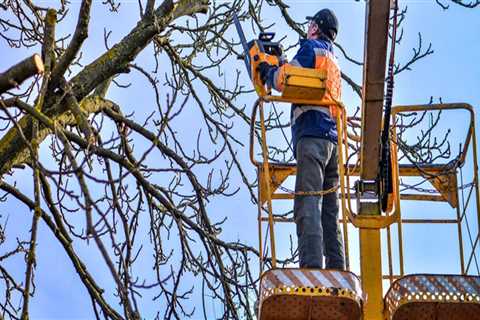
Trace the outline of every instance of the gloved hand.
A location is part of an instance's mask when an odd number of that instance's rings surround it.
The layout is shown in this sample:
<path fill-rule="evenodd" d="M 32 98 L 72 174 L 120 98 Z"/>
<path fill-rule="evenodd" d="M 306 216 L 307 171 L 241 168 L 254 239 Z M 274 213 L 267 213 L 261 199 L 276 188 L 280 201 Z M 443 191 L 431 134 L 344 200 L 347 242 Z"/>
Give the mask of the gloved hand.
<path fill-rule="evenodd" d="M 257 67 L 257 72 L 259 72 L 261 82 L 264 84 L 267 82 L 269 71 L 270 71 L 272 67 L 269 63 L 265 62 L 261 62 Z"/>

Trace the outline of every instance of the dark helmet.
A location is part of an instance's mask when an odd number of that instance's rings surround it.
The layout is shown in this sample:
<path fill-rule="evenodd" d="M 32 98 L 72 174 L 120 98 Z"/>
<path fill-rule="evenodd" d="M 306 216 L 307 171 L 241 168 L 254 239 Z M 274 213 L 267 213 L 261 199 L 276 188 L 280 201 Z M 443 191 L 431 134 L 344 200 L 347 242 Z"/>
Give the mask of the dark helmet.
<path fill-rule="evenodd" d="M 338 32 L 338 21 L 334 13 L 329 9 L 322 9 L 316 13 L 313 17 L 308 15 L 306 18 L 308 20 L 313 20 L 317 24 L 319 28 L 330 40 L 334 41 Z"/>

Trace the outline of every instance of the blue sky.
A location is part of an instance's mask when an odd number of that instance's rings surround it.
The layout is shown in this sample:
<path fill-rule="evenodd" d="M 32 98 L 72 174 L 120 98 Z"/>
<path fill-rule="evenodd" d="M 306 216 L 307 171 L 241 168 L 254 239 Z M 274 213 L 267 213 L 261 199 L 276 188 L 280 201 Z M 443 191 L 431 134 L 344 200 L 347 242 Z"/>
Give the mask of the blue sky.
<path fill-rule="evenodd" d="M 412 66 L 412 70 L 401 73 L 395 80 L 394 105 L 405 104 L 425 104 L 433 97 L 437 101 L 439 97 L 445 102 L 467 102 L 475 107 L 480 105 L 480 63 L 480 9 L 467 9 L 451 4 L 449 10 L 443 10 L 432 0 L 420 1 L 399 1 L 401 7 L 408 6 L 402 43 L 397 49 L 396 61 L 401 63 L 408 60 L 417 44 L 419 31 L 422 35 L 424 48 L 431 42 L 434 53 Z M 65 259 L 63 250 L 57 245 L 47 229 L 41 226 L 38 263 L 36 272 L 37 290 L 31 306 L 31 319 L 87 319 L 92 316 L 90 302 L 69 261 Z M 456 236 L 454 227 L 438 226 L 406 226 L 404 231 L 406 272 L 458 272 L 458 255 L 455 243 Z M 340 30 L 337 40 L 354 59 L 362 61 L 364 33 L 364 2 L 340 1 L 284 1 L 292 6 L 290 12 L 293 17 L 299 20 L 323 7 L 331 7 L 336 13 L 340 22 Z M 138 6 L 136 1 L 124 1 L 121 6 L 118 14 L 110 13 L 106 7 L 97 2 L 93 6 L 91 23 L 82 61 L 85 66 L 104 51 L 103 40 L 103 28 L 113 31 L 110 40 L 110 44 L 117 43 L 138 21 Z M 226 216 L 227 220 L 222 239 L 237 240 L 257 246 L 257 207 L 250 202 L 248 192 L 242 189 L 235 197 L 216 199 L 208 205 L 212 219 L 219 220 Z M 121 83 L 132 82 L 132 86 L 126 90 L 112 87 L 107 97 L 119 103 L 126 114 L 135 111 L 136 121 L 140 124 L 155 107 L 151 90 L 146 90 L 146 80 L 134 72 L 119 78 Z M 28 237 L 28 228 L 21 228 L 31 223 L 31 216 L 24 206 L 13 200 L 9 200 L 0 207 L 2 225 L 7 218 L 13 236 Z M 444 204 L 406 203 L 402 205 L 402 213 L 408 216 L 417 216 L 426 213 L 452 214 Z M 0 42 L 0 50 L 4 58 L 0 60 L 0 70 L 4 70 L 22 57 L 35 52 L 35 49 L 19 50 L 8 48 L 5 42 Z M 186 146 L 194 149 L 195 141 L 188 145 L 188 137 L 191 129 L 197 126 L 195 111 L 186 112 L 178 126 L 179 135 L 185 139 Z M 294 226 L 283 225 L 278 228 L 277 243 L 280 252 L 288 256 L 288 235 L 294 231 Z M 362 68 L 349 63 L 337 52 L 342 70 L 359 83 L 362 77 Z M 455 115 L 446 119 L 439 130 L 446 130 L 449 126 L 456 132 L 465 130 L 465 118 Z M 344 82 L 343 100 L 352 113 L 361 101 Z M 358 272 L 358 243 L 355 230 L 351 230 L 350 243 L 352 270 Z M 299 39 L 286 24 L 280 24 L 275 29 L 278 38 L 287 36 L 286 43 L 293 44 Z M 251 179 L 255 176 L 255 168 L 249 165 L 247 149 L 238 148 L 239 158 Z M 29 190 L 30 175 L 25 171 L 18 171 L 9 181 L 16 180 L 24 190 Z M 96 250 L 86 246 L 79 249 L 85 260 L 93 265 L 100 258 Z M 58 35 L 72 33 L 75 23 L 76 13 L 58 26 Z M 92 272 L 108 287 L 110 276 L 107 270 L 100 266 L 92 268 Z M 151 48 L 147 48 L 135 61 L 140 64 L 152 68 Z M 279 11 L 275 8 L 268 8 L 262 13 L 265 21 L 279 21 Z M 233 131 L 248 146 L 248 128 L 240 123 Z M 230 77 L 232 65 L 243 71 L 243 62 L 232 58 L 224 68 L 226 78 Z M 154 309 L 153 303 L 146 297 L 142 302 L 145 310 L 143 316 L 148 318 L 154 315 L 149 312 Z M 255 95 L 246 95 L 237 104 L 244 104 L 249 111 L 255 99 Z M 17 269 L 19 276 L 23 274 L 23 261 L 13 260 L 9 266 Z M 292 203 L 280 203 L 274 207 L 280 211 L 290 210 Z M 246 38 L 254 37 L 252 30 L 245 27 Z M 42 5 L 58 5 L 52 1 L 42 1 Z M 249 86 L 249 82 L 244 72 L 242 82 Z M 78 1 L 73 1 L 72 11 L 78 7 Z M 284 140 L 278 139 L 272 143 L 283 144 Z M 214 308 L 220 307 L 212 305 L 209 311 L 215 314 Z M 290 58 L 295 53 L 293 49 L 287 54 Z M 288 106 L 282 106 L 283 110 L 288 114 Z M 199 301 L 192 299 L 192 305 Z"/>

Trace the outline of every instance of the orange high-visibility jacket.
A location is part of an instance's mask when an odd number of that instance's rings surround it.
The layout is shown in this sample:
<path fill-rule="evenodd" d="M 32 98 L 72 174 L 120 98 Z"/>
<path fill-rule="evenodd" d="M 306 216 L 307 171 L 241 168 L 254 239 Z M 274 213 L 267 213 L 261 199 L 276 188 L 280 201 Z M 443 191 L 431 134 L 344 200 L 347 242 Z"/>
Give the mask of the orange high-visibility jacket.
<path fill-rule="evenodd" d="M 324 99 L 333 100 L 331 99 L 340 100 L 341 96 L 341 75 L 339 66 L 333 52 L 333 47 L 332 42 L 325 38 L 314 40 L 300 40 L 300 48 L 294 58 L 289 64 L 295 66 L 310 68 L 321 69 L 327 71 L 327 79 L 326 83 L 327 89 Z M 292 105 L 291 114 L 291 119 L 293 150 L 295 155 L 296 142 L 303 136 L 311 136 L 324 138 L 336 143 L 337 139 L 336 125 L 329 108 L 323 108 L 301 105 Z M 273 67 L 268 74 L 267 83 L 277 91 L 282 91 L 284 87 L 285 77 L 285 65 L 280 67 Z"/>

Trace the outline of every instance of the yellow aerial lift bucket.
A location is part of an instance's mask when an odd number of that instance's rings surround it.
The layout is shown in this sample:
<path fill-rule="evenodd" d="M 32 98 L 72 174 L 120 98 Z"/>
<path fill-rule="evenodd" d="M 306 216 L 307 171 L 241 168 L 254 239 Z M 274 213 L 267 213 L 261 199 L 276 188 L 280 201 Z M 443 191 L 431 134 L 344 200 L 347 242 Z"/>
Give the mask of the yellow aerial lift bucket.
<path fill-rule="evenodd" d="M 385 299 L 385 308 L 386 318 L 390 320 L 433 319 L 480 319 L 480 278 L 476 276 L 446 275 L 420 274 L 403 277 L 394 282 L 387 293 Z"/>
<path fill-rule="evenodd" d="M 277 193 L 278 189 L 288 176 L 297 174 L 295 164 L 274 163 L 268 162 L 268 152 L 263 105 L 265 101 L 298 102 L 275 96 L 265 96 L 256 103 L 252 118 L 250 156 L 252 163 L 258 168 L 259 194 L 259 242 L 261 257 L 261 271 L 258 318 L 262 320 L 273 319 L 285 320 L 342 319 L 362 319 L 369 320 L 378 318 L 365 318 L 365 304 L 368 300 L 368 293 L 363 291 L 361 281 L 354 273 L 332 270 L 283 268 L 276 267 L 274 223 L 293 221 L 273 215 L 271 201 L 279 199 L 293 199 L 293 194 Z M 396 320 L 416 319 L 441 320 L 471 319 L 480 320 L 480 277 L 467 275 L 462 261 L 462 274 L 457 275 L 425 274 L 405 275 L 403 269 L 403 252 L 400 256 L 401 272 L 400 277 L 390 274 L 376 280 L 370 277 L 368 273 L 362 275 L 363 281 L 376 281 L 381 282 L 385 279 L 395 280 L 391 285 L 381 304 L 376 307 L 381 319 Z M 354 197 L 349 195 L 350 184 L 344 184 L 341 188 L 341 196 L 343 204 L 342 215 L 345 243 L 349 243 L 345 230 L 348 223 L 361 227 L 387 229 L 388 235 L 392 224 L 397 224 L 399 231 L 399 250 L 403 250 L 401 223 L 412 223 L 411 219 L 403 219 L 400 214 L 400 200 L 432 201 L 448 203 L 452 209 L 459 210 L 457 173 L 442 165 L 432 164 L 413 167 L 397 163 L 397 146 L 394 140 L 392 149 L 395 183 L 394 205 L 391 212 L 384 216 L 361 217 L 350 211 L 348 202 Z M 428 110 L 441 110 L 460 109 L 467 110 L 471 114 L 468 132 L 458 164 L 460 168 L 466 160 L 467 148 L 473 149 L 474 173 L 474 184 L 478 184 L 476 144 L 473 108 L 466 104 L 442 104 L 436 105 L 406 106 L 393 108 L 392 115 L 402 112 L 422 112 Z M 399 194 L 399 177 L 418 176 L 426 173 L 431 174 L 430 183 L 438 191 L 438 195 L 426 194 Z M 344 151 L 348 148 L 343 107 L 338 101 L 308 101 L 308 104 L 320 107 L 335 104 L 340 111 L 336 114 L 339 133 L 339 144 Z M 260 116 L 261 141 L 263 161 L 257 161 L 254 157 L 253 136 L 257 110 Z M 272 269 L 263 272 L 265 262 L 263 256 L 266 249 L 263 245 L 262 223 L 268 223 L 268 235 L 270 242 Z M 339 156 L 339 167 L 343 168 L 344 181 L 348 181 L 349 176 L 359 175 L 355 168 L 345 164 Z M 443 220 L 425 219 L 418 219 L 418 223 L 443 223 Z M 480 194 L 477 186 L 475 190 L 476 203 L 480 203 Z M 454 222 L 461 228 L 461 213 Z M 389 242 L 389 264 L 391 264 L 391 246 Z M 477 204 L 475 216 L 480 217 L 479 209 Z M 461 247 L 461 260 L 464 261 L 463 251 Z M 370 239 L 360 239 L 367 243 Z M 389 235 L 388 242 L 392 241 Z"/>
<path fill-rule="evenodd" d="M 274 224 L 276 219 L 273 215 L 272 202 L 276 188 L 290 175 L 295 173 L 295 166 L 273 164 L 268 161 L 268 147 L 266 143 L 266 132 L 263 106 L 265 102 L 284 102 L 308 105 L 323 108 L 339 108 L 338 117 L 342 117 L 343 106 L 337 101 L 327 101 L 323 99 L 326 91 L 325 83 L 327 75 L 325 71 L 288 66 L 285 70 L 285 87 L 281 96 L 262 95 L 255 105 L 251 118 L 250 155 L 251 161 L 258 168 L 259 191 L 259 243 L 261 260 L 260 265 L 261 271 L 258 318 L 262 320 L 292 320 L 339 319 L 352 320 L 361 319 L 363 304 L 365 297 L 362 291 L 359 278 L 351 272 L 345 271 L 317 269 L 277 268 L 276 263 L 275 238 Z M 273 269 L 263 272 L 264 265 L 261 227 L 263 222 L 268 222 L 268 226 Z M 260 115 L 260 125 L 262 144 L 262 162 L 255 160 L 254 153 L 254 128 L 257 110 Z M 264 205 L 266 205 L 268 214 L 265 218 L 262 214 Z"/>
<path fill-rule="evenodd" d="M 360 282 L 357 276 L 353 273 L 334 270 L 304 269 L 275 269 L 265 272 L 262 276 L 260 282 L 260 307 L 259 320 L 306 320 L 353 319 L 361 319 L 363 298 Z"/>

